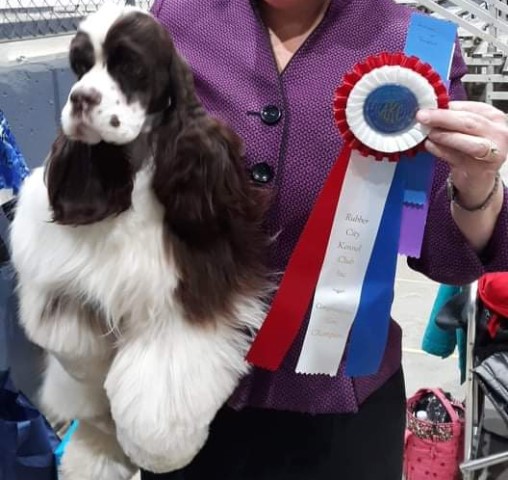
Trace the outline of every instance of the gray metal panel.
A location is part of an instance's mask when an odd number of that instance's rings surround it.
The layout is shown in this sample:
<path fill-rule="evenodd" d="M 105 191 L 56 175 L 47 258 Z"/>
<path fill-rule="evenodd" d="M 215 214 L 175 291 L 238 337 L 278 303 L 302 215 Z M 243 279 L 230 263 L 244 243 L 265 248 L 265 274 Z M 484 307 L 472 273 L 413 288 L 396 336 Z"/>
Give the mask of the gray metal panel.
<path fill-rule="evenodd" d="M 38 391 L 42 381 L 42 375 L 44 368 L 44 352 L 40 348 L 28 341 L 23 330 L 20 326 L 17 313 L 18 309 L 16 296 L 14 292 L 15 282 L 14 274 L 11 266 L 7 264 L 0 269 L 0 350 L 2 350 L 0 368 L 5 369 L 9 368 L 15 385 L 27 395 L 33 402 L 38 403 Z"/>
<path fill-rule="evenodd" d="M 67 100 L 68 95 L 72 85 L 76 80 L 74 75 L 71 71 L 69 67 L 67 58 L 62 58 L 59 62 L 55 62 L 55 81 L 57 82 L 58 98 L 58 104 L 55 105 L 59 113 Z"/>
<path fill-rule="evenodd" d="M 57 128 L 57 112 L 55 106 L 55 86 L 53 66 L 54 61 L 49 63 L 25 64 L 0 68 L 0 107 L 4 112 L 21 149 L 30 167 L 34 167 L 41 164 L 46 156 L 51 144 L 54 139 Z M 61 65 L 61 61 L 59 58 L 56 64 Z"/>
<path fill-rule="evenodd" d="M 15 65 L 7 67 L 0 67 L 0 107 L 5 114 L 22 152 L 25 156 L 30 167 L 33 168 L 41 164 L 46 156 L 54 139 L 59 123 L 60 110 L 64 103 L 73 80 L 72 76 L 68 69 L 66 58 L 53 58 L 37 63 Z M 27 394 L 33 401 L 37 402 L 36 393 L 42 379 L 42 372 L 44 363 L 42 351 L 27 340 L 18 322 L 16 299 L 14 293 L 14 279 L 12 271 L 9 266 L 2 266 L 0 270 L 0 369 L 11 368 L 14 383 Z M 0 235 L 6 240 L 8 226 L 6 218 L 0 212 Z"/>
<path fill-rule="evenodd" d="M 0 265 L 0 370 L 10 369 L 13 380 L 16 386 L 24 392 L 34 403 L 38 404 L 38 397 L 37 393 L 41 383 L 44 364 L 44 354 L 42 350 L 27 339 L 18 319 L 18 306 L 15 291 L 15 276 L 12 266 L 8 263 Z M 7 218 L 1 212 L 0 217 L 0 234 L 3 240 L 7 242 L 8 223 Z"/>

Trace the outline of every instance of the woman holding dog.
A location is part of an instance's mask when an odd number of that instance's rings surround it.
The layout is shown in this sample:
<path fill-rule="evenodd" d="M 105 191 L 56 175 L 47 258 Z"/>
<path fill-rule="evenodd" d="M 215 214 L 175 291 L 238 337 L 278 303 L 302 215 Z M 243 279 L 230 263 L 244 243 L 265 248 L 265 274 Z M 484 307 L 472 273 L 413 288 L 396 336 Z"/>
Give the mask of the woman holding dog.
<path fill-rule="evenodd" d="M 247 166 L 253 181 L 275 193 L 266 224 L 276 238 L 270 253 L 270 269 L 283 272 L 342 143 L 329 112 L 334 90 L 343 75 L 362 59 L 381 51 L 402 51 L 410 16 L 409 10 L 388 0 L 183 0 L 157 0 L 152 11 L 171 34 L 177 48 L 187 60 L 194 73 L 198 94 L 209 112 L 228 121 L 245 142 Z M 211 426 L 209 440 L 193 462 L 181 471 L 158 475 L 143 471 L 143 480 L 397 480 L 401 479 L 405 420 L 405 393 L 401 362 L 401 331 L 392 321 L 386 350 L 378 373 L 351 379 L 341 365 L 337 376 L 297 374 L 295 369 L 305 333 L 304 327 L 279 369 L 274 372 L 256 368 L 242 383 Z M 468 283 L 487 271 L 508 269 L 508 198 L 497 174 L 508 153 L 508 130 L 503 113 L 489 105 L 467 101 L 460 80 L 467 70 L 457 48 L 452 62 L 450 92 L 452 101 L 448 110 L 420 110 L 417 119 L 432 130 L 424 146 L 438 159 L 422 253 L 418 260 L 410 259 L 410 266 L 437 281 L 452 284 Z"/>

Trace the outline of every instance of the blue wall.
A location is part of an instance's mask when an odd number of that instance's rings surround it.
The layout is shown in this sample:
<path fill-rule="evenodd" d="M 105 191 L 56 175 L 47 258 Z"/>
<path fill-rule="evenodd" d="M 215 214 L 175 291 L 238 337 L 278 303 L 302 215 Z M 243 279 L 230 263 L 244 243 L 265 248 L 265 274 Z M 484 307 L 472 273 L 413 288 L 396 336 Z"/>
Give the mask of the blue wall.
<path fill-rule="evenodd" d="M 55 137 L 58 126 L 61 109 L 64 104 L 73 81 L 73 77 L 68 67 L 67 57 L 52 59 L 45 59 L 41 62 L 0 67 L 0 108 L 5 114 L 21 149 L 31 167 L 39 165 L 43 162 Z"/>

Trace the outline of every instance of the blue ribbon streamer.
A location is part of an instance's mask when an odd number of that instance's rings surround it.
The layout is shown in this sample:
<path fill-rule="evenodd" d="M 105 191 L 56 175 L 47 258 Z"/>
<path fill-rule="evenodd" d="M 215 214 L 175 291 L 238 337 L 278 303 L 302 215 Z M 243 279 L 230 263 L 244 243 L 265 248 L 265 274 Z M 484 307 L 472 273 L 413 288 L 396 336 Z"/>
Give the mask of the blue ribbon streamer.
<path fill-rule="evenodd" d="M 416 13 L 412 15 L 406 39 L 406 43 L 404 53 L 416 56 L 421 60 L 432 65 L 433 68 L 439 75 L 446 84 L 449 77 L 457 32 L 457 27 L 454 23 L 434 18 L 423 14 Z M 421 152 L 412 159 L 412 168 L 408 170 L 404 198 L 404 202 L 422 207 L 428 199 L 428 193 L 432 182 L 435 159 L 429 154 L 425 152 Z"/>
<path fill-rule="evenodd" d="M 427 199 L 429 189 L 433 176 L 434 162 L 435 160 L 433 156 L 427 152 L 421 152 L 411 159 L 411 168 L 407 170 L 406 185 L 404 195 L 404 202 L 407 204 L 415 205 L 420 207 L 424 205 Z"/>
<path fill-rule="evenodd" d="M 346 361 L 346 374 L 351 377 L 369 376 L 378 372 L 386 349 L 390 320 L 390 315 L 394 294 L 394 285 L 403 206 L 405 201 L 422 205 L 427 199 L 427 194 L 433 174 L 434 158 L 425 152 L 412 159 L 403 159 L 398 163 L 365 277 L 358 310 L 351 331 Z M 406 41 L 405 54 L 418 56 L 422 60 L 432 65 L 442 78 L 448 78 L 456 37 L 456 26 L 450 22 L 415 13 L 411 18 Z"/>
<path fill-rule="evenodd" d="M 389 191 L 379 229 L 365 277 L 360 299 L 360 305 L 351 330 L 351 341 L 347 352 L 346 374 L 353 377 L 372 374 L 378 370 L 386 346 L 389 327 L 390 312 L 394 294 L 393 286 L 396 270 L 396 261 L 398 250 L 406 171 L 398 165 Z M 402 161 L 399 165 L 403 166 L 407 161 Z"/>

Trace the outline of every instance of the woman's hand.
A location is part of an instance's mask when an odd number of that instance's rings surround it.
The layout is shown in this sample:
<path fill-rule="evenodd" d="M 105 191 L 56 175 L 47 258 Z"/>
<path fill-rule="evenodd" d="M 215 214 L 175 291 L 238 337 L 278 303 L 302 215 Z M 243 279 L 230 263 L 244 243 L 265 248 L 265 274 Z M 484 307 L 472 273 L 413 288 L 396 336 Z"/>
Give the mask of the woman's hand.
<path fill-rule="evenodd" d="M 418 113 L 417 120 L 432 128 L 425 146 L 429 152 L 447 162 L 450 166 L 452 180 L 457 192 L 461 204 L 471 207 L 479 205 L 486 199 L 493 188 L 497 172 L 505 161 L 508 153 L 508 126 L 505 114 L 491 105 L 479 102 L 459 101 L 450 103 L 450 110 L 423 110 Z"/>
<path fill-rule="evenodd" d="M 454 220 L 474 248 L 479 251 L 484 247 L 490 238 L 503 203 L 503 188 L 499 188 L 491 195 L 496 185 L 498 172 L 508 155 L 508 126 L 505 114 L 491 105 L 479 102 L 456 101 L 450 103 L 450 110 L 423 110 L 417 113 L 417 120 L 432 129 L 424 146 L 430 153 L 448 163 L 450 167 L 451 179 L 456 191 L 456 200 L 451 207 Z M 484 209 L 475 209 L 485 203 L 486 199 L 490 199 Z M 456 203 L 465 207 L 461 209 Z"/>

